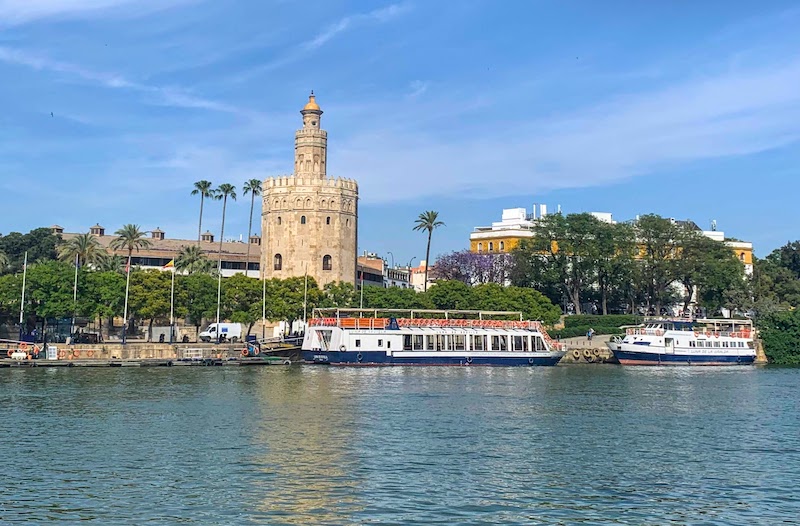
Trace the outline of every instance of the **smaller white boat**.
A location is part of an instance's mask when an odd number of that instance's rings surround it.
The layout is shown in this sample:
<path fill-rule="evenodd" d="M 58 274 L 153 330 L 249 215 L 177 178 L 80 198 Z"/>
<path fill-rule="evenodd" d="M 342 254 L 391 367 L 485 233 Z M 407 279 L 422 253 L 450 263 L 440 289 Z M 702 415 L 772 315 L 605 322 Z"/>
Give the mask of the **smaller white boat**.
<path fill-rule="evenodd" d="M 607 345 L 621 365 L 752 365 L 756 356 L 753 327 L 751 320 L 718 319 L 682 320 L 655 319 L 646 322 L 641 326 L 627 329 L 624 338 L 610 341 Z"/>

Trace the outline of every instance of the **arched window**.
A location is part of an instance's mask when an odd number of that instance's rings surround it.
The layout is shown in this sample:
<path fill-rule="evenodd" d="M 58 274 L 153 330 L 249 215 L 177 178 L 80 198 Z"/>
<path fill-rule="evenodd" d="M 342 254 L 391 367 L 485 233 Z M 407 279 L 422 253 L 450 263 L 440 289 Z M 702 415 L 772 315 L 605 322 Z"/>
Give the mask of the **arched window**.
<path fill-rule="evenodd" d="M 478 243 L 477 248 L 477 252 L 480 253 L 483 251 L 483 245 L 482 243 Z"/>
<path fill-rule="evenodd" d="M 282 224 L 282 218 L 279 216 L 277 216 L 277 224 L 280 225 Z"/>
<path fill-rule="evenodd" d="M 744 262 L 745 260 L 745 254 L 746 253 L 742 252 L 739 257 L 740 261 Z"/>
<path fill-rule="evenodd" d="M 495 249 L 494 248 L 493 242 L 489 242 L 488 247 L 488 251 L 491 252 Z"/>
<path fill-rule="evenodd" d="M 330 255 L 326 255 L 323 257 L 323 261 L 322 266 L 324 271 L 328 271 L 332 270 L 332 259 Z"/>
<path fill-rule="evenodd" d="M 301 216 L 301 224 L 306 224 L 306 216 L 302 215 L 304 216 Z"/>
<path fill-rule="evenodd" d="M 499 251 L 503 252 L 505 249 L 504 245 L 504 241 L 501 241 L 499 244 Z"/>
<path fill-rule="evenodd" d="M 349 219 L 344 222 L 344 226 L 350 226 L 350 221 Z"/>
<path fill-rule="evenodd" d="M 311 198 L 307 198 L 305 202 L 305 208 L 307 209 L 311 209 L 312 207 L 312 202 Z"/>
<path fill-rule="evenodd" d="M 281 254 L 275 254 L 274 259 L 274 270 L 282 270 L 282 258 Z"/>
<path fill-rule="evenodd" d="M 331 218 L 329 215 L 326 219 L 326 224 L 329 225 L 331 224 Z"/>

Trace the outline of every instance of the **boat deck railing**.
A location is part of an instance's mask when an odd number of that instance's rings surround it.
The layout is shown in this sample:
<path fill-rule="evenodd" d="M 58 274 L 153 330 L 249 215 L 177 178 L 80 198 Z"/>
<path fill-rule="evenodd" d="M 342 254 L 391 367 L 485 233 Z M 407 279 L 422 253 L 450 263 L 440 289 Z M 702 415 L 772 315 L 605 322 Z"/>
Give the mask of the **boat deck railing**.
<path fill-rule="evenodd" d="M 691 331 L 676 331 L 690 333 L 691 332 L 696 336 L 717 337 L 752 338 L 752 331 L 748 326 L 739 330 L 734 331 L 730 330 L 716 330 L 704 328 L 695 328 Z M 625 333 L 629 335 L 663 336 L 666 330 L 658 328 L 628 328 Z M 670 332 L 676 332 L 671 330 Z"/>

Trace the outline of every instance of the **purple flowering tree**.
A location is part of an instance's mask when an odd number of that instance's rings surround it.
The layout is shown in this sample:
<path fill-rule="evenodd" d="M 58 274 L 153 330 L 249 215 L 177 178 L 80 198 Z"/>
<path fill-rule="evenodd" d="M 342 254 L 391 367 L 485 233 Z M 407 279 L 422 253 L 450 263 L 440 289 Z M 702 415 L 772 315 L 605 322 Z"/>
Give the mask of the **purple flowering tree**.
<path fill-rule="evenodd" d="M 457 280 L 470 285 L 475 285 L 487 283 L 496 283 L 502 285 L 510 284 L 509 278 L 513 263 L 512 255 L 503 253 L 494 254 L 486 253 L 474 253 L 467 250 L 463 250 L 443 255 L 437 258 L 435 265 L 431 270 L 433 279 L 442 280 Z"/>

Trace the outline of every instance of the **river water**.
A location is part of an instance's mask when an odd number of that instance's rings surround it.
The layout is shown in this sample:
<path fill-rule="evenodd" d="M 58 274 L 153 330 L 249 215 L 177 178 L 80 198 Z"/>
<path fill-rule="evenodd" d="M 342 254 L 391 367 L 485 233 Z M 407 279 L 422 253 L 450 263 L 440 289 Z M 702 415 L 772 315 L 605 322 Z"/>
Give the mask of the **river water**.
<path fill-rule="evenodd" d="M 0 397 L 5 403 L 0 424 L 0 522 L 127 524 L 465 524 L 774 524 L 796 522 L 800 508 L 800 369 L 764 368 L 625 368 L 618 366 L 564 366 L 549 368 L 333 368 L 322 366 L 201 368 L 0 369 Z"/>

